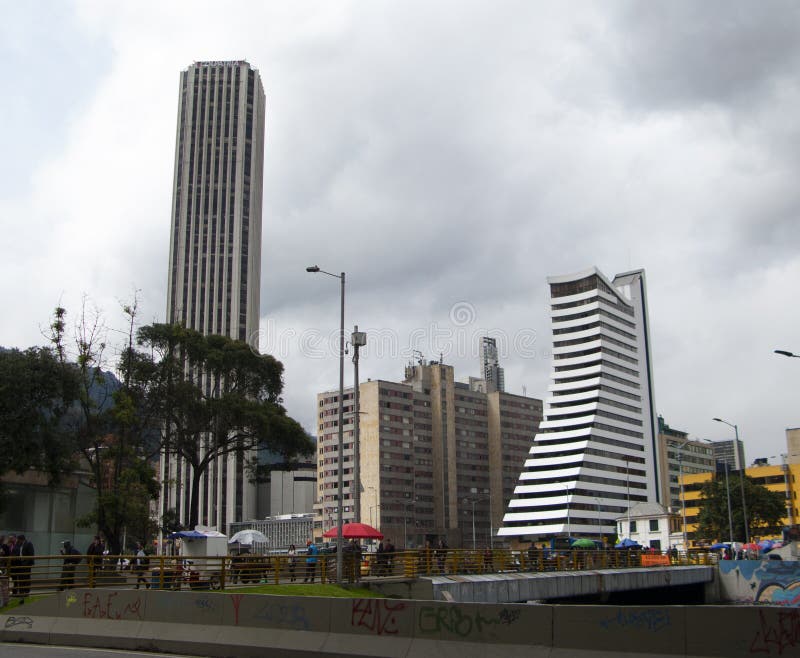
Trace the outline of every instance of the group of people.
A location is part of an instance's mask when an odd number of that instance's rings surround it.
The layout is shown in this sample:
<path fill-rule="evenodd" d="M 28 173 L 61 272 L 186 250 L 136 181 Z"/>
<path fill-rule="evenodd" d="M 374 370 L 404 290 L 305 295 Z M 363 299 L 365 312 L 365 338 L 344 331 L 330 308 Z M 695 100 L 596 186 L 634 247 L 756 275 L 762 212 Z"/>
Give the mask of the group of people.
<path fill-rule="evenodd" d="M 393 573 L 396 548 L 390 539 L 385 539 L 379 543 L 376 552 L 376 562 L 375 575 L 380 576 L 388 575 Z"/>
<path fill-rule="evenodd" d="M 352 539 L 343 545 L 343 555 L 345 574 L 351 582 L 361 580 L 362 547 L 356 539 Z M 395 550 L 395 545 L 388 539 L 377 545 L 375 575 L 385 575 L 392 572 Z M 320 549 L 314 541 L 308 540 L 306 546 L 305 568 L 304 583 L 311 583 L 315 581 L 317 568 L 320 560 Z M 288 550 L 288 559 L 290 582 L 295 582 L 296 577 L 295 573 L 297 557 L 296 547 L 293 543 Z M 336 548 L 335 544 L 330 552 L 335 554 Z"/>
<path fill-rule="evenodd" d="M 24 534 L 12 535 L 6 536 L 0 536 L 0 605 L 6 605 L 11 597 L 19 597 L 20 603 L 24 603 L 24 598 L 30 595 L 31 579 L 31 572 L 34 562 L 35 549 L 33 543 L 26 538 Z"/>

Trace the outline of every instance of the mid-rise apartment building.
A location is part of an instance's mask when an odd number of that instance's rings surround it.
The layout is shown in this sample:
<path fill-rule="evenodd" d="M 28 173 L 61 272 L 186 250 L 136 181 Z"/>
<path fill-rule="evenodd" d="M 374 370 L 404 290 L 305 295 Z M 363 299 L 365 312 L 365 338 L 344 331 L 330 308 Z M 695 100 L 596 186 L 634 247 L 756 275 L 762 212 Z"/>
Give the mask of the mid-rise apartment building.
<path fill-rule="evenodd" d="M 454 381 L 454 367 L 435 362 L 408 365 L 404 382 L 378 380 L 360 383 L 360 426 L 361 521 L 380 528 L 398 546 L 418 546 L 444 537 L 451 546 L 466 545 L 492 545 L 505 505 L 511 495 L 517 471 L 541 419 L 541 400 L 497 391 L 488 394 L 479 386 Z M 318 394 L 318 531 L 335 526 L 338 501 L 338 391 Z M 353 486 L 354 430 L 353 388 L 344 393 L 343 519 L 347 522 L 353 520 Z"/>
<path fill-rule="evenodd" d="M 661 498 L 663 505 L 675 512 L 681 512 L 681 490 L 680 479 L 682 475 L 713 472 L 717 469 L 712 445 L 707 442 L 690 439 L 688 433 L 671 428 L 660 415 L 658 421 L 659 432 L 658 437 L 658 453 L 659 479 L 661 486 Z"/>
<path fill-rule="evenodd" d="M 738 439 L 723 440 L 709 441 L 709 444 L 712 448 L 715 461 L 720 464 L 727 464 L 728 469 L 731 471 L 741 470 L 746 464 L 744 446 L 743 442 Z"/>

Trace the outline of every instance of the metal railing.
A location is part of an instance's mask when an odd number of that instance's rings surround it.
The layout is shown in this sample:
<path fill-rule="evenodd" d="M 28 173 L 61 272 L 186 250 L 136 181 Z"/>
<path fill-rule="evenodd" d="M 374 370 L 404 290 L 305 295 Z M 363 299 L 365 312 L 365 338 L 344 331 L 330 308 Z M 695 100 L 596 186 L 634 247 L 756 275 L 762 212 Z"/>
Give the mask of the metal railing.
<path fill-rule="evenodd" d="M 134 556 L 69 556 L 78 563 L 66 562 L 62 555 L 36 556 L 29 562 L 17 556 L 0 560 L 0 605 L 10 598 L 24 598 L 28 595 L 80 587 L 132 587 L 177 590 L 214 590 L 260 584 L 327 583 L 336 581 L 336 553 L 324 553 L 316 556 L 316 562 L 308 562 L 307 555 L 298 555 L 293 559 L 285 554 L 212 557 L 149 556 L 144 564 L 138 564 Z M 565 571 L 658 566 L 711 565 L 717 562 L 715 553 L 693 552 L 674 555 L 622 550 L 576 550 L 560 551 L 538 550 L 518 551 L 505 549 L 483 550 L 455 549 L 420 549 L 388 553 L 344 553 L 343 578 L 352 583 L 364 580 L 458 574 Z"/>

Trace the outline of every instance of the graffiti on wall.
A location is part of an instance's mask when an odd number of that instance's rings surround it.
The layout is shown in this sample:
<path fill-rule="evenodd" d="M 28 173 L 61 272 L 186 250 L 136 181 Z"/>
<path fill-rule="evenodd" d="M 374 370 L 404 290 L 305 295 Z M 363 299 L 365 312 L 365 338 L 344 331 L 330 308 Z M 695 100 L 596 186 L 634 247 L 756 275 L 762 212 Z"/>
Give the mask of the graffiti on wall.
<path fill-rule="evenodd" d="M 750 654 L 787 655 L 796 655 L 796 651 L 800 644 L 800 614 L 797 610 L 785 611 L 780 611 L 776 618 L 768 619 L 761 609 L 759 615 L 760 626 L 750 644 Z"/>
<path fill-rule="evenodd" d="M 736 600 L 792 607 L 800 607 L 800 561 L 748 560 L 735 560 L 733 561 L 721 561 L 719 565 L 723 588 L 726 590 L 727 597 Z"/>

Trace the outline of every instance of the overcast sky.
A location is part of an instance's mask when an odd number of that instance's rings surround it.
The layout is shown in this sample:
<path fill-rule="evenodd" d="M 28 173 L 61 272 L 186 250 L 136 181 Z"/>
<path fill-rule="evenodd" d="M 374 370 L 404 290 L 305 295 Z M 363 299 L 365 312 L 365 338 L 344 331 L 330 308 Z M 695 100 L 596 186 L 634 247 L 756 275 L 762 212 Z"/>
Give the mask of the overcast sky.
<path fill-rule="evenodd" d="M 84 293 L 102 310 L 111 329 L 124 327 L 118 304 L 140 289 L 143 322 L 164 321 L 179 72 L 197 60 L 246 59 L 260 71 L 267 96 L 261 308 L 262 346 L 285 362 L 286 406 L 313 433 L 316 392 L 338 386 L 338 359 L 326 341 L 338 328 L 338 281 L 304 272 L 308 264 L 348 275 L 347 325 L 369 331 L 372 340 L 360 364 L 363 377 L 400 380 L 413 349 L 456 366 L 457 380 L 479 373 L 475 340 L 486 331 L 501 339 L 508 391 L 546 398 L 551 344 L 546 277 L 598 266 L 608 277 L 641 266 L 647 275 L 657 408 L 669 424 L 698 438 L 731 439 L 733 430 L 711 420 L 716 415 L 739 425 L 748 461 L 785 452 L 785 428 L 800 426 L 800 361 L 773 354 L 775 348 L 800 351 L 800 2 L 781 1 L 611 2 L 380 2 L 27 2 L 0 0 L 0 54 L 6 63 L 0 113 L 0 227 L 2 231 L 0 345 L 23 347 L 43 343 L 40 329 L 59 302 L 76 318 Z"/>

